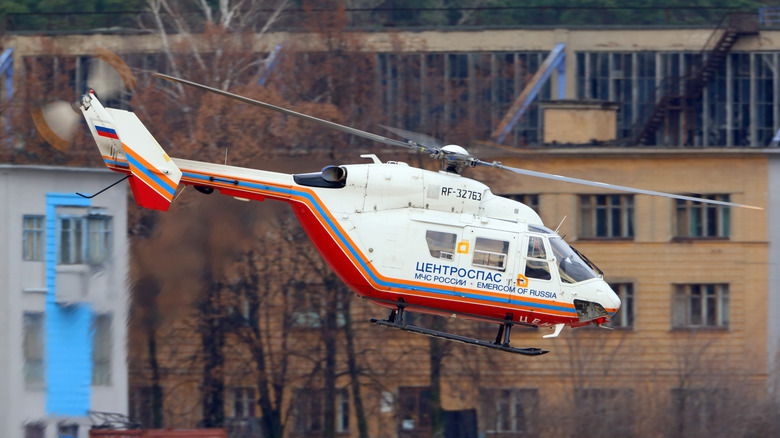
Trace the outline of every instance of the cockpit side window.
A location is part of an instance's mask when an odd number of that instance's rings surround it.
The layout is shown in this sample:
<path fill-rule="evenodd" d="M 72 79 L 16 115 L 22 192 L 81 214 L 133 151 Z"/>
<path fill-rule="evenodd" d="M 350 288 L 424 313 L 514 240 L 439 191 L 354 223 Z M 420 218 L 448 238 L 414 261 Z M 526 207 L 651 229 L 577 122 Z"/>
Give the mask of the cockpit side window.
<path fill-rule="evenodd" d="M 549 264 L 546 259 L 547 257 L 543 237 L 530 235 L 527 254 L 525 276 L 529 278 L 544 280 L 550 280 L 551 276 Z"/>
<path fill-rule="evenodd" d="M 476 239 L 473 259 L 472 264 L 476 266 L 504 271 L 506 268 L 506 261 L 509 245 L 509 241 L 504 241 L 477 237 Z"/>
<path fill-rule="evenodd" d="M 449 260 L 453 260 L 456 246 L 457 234 L 442 232 L 431 230 L 426 230 L 426 240 L 429 251 L 432 257 Z"/>
<path fill-rule="evenodd" d="M 585 261 L 581 258 L 579 254 L 575 251 L 558 236 L 549 239 L 552 249 L 552 251 L 558 264 L 559 269 L 559 273 L 563 282 L 572 284 L 594 278 L 598 276 Z"/>

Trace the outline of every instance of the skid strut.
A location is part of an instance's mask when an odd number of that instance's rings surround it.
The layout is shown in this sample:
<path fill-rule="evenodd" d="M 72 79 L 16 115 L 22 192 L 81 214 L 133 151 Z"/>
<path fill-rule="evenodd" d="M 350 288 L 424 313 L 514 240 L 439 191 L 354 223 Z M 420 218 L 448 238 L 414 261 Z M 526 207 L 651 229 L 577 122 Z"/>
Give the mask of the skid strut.
<path fill-rule="evenodd" d="M 518 354 L 534 356 L 548 353 L 548 351 L 537 348 L 517 348 L 509 346 L 509 341 L 512 324 L 510 319 L 499 326 L 495 342 L 491 342 L 467 337 L 417 326 L 406 324 L 404 319 L 405 305 L 400 302 L 396 310 L 392 310 L 387 320 L 371 319 L 369 322 L 382 326 L 400 329 L 406 331 L 444 339 L 452 340 L 483 347 Z"/>

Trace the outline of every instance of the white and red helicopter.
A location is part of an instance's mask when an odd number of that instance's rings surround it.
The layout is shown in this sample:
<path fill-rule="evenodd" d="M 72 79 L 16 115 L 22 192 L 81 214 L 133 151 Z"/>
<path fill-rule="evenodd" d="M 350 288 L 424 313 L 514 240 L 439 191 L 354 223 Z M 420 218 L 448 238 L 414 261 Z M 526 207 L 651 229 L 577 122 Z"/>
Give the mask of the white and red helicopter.
<path fill-rule="evenodd" d="M 273 199 L 289 203 L 308 236 L 327 263 L 354 293 L 392 312 L 386 320 L 372 319 L 375 324 L 525 355 L 540 355 L 548 352 L 538 348 L 520 348 L 509 346 L 512 326 L 549 327 L 553 332 L 543 337 L 556 337 L 565 326 L 601 325 L 617 312 L 622 303 L 598 270 L 588 259 L 568 245 L 557 233 L 544 226 L 538 214 L 524 204 L 492 194 L 487 185 L 460 175 L 465 167 L 485 166 L 520 174 L 629 192 L 724 205 L 754 208 L 750 206 L 625 187 L 514 168 L 472 157 L 463 147 L 452 145 L 441 147 L 392 139 L 338 124 L 178 78 L 157 74 L 156 76 L 317 123 L 381 143 L 420 151 L 443 163 L 439 172 L 412 167 L 402 162 L 382 162 L 375 154 L 361 155 L 368 163 L 331 166 L 309 174 L 287 174 L 169 157 L 133 112 L 103 107 L 93 90 L 81 97 L 79 106 L 108 168 L 127 175 L 136 201 L 142 207 L 166 211 L 180 186 L 190 185 L 206 195 L 215 191 L 243 200 Z M 404 316 L 408 311 L 494 323 L 499 327 L 494 340 L 476 339 L 408 324 Z"/>

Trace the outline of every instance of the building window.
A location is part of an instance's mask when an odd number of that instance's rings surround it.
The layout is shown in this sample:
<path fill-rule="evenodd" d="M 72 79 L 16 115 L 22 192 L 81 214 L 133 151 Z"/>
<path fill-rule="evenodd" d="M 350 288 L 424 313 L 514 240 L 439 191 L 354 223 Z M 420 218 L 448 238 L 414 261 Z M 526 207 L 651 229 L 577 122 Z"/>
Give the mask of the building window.
<path fill-rule="evenodd" d="M 692 238 L 725 238 L 729 237 L 730 231 L 730 208 L 727 206 L 716 205 L 678 199 L 676 202 L 676 232 L 675 237 Z M 719 194 L 717 195 L 711 195 L 695 196 L 703 199 L 714 200 L 726 202 L 730 202 L 730 197 L 726 194 Z"/>
<path fill-rule="evenodd" d="M 534 210 L 538 215 L 539 211 L 539 194 L 507 194 L 503 196 L 509 199 L 517 201 L 524 204 Z"/>
<path fill-rule="evenodd" d="M 147 386 L 142 387 L 131 387 L 128 392 L 128 416 L 132 421 L 140 423 L 140 428 L 145 429 L 160 427 L 162 424 L 155 424 L 154 419 L 153 387 Z"/>
<path fill-rule="evenodd" d="M 112 314 L 101 314 L 94 317 L 93 324 L 93 337 L 92 360 L 93 365 L 92 372 L 92 385 L 99 386 L 106 386 L 111 384 L 112 358 Z"/>
<path fill-rule="evenodd" d="M 716 432 L 710 429 L 715 425 L 723 423 L 719 419 L 719 414 L 723 413 L 725 402 L 726 392 L 721 389 L 688 389 L 676 388 L 671 390 L 674 418 L 674 424 L 679 436 L 707 436 L 709 432 Z"/>
<path fill-rule="evenodd" d="M 449 260 L 453 260 L 456 246 L 457 235 L 452 233 L 448 233 L 430 230 L 426 230 L 426 240 L 431 257 Z"/>
<path fill-rule="evenodd" d="M 621 306 L 617 313 L 610 318 L 610 322 L 606 325 L 616 328 L 633 328 L 635 311 L 634 306 L 634 288 L 632 283 L 610 283 L 610 286 L 620 299 L 621 301 Z"/>
<path fill-rule="evenodd" d="M 676 328 L 713 327 L 729 327 L 729 289 L 728 284 L 679 284 L 674 286 L 673 325 Z"/>
<path fill-rule="evenodd" d="M 79 425 L 77 424 L 60 423 L 58 426 L 57 438 L 79 438 Z"/>
<path fill-rule="evenodd" d="M 634 210 L 633 206 L 634 200 L 633 195 L 580 195 L 580 238 L 633 238 L 634 234 L 633 220 Z"/>
<path fill-rule="evenodd" d="M 23 318 L 23 341 L 24 369 L 25 383 L 28 385 L 44 385 L 44 348 L 45 344 L 44 329 L 44 314 L 41 312 L 25 312 Z"/>
<path fill-rule="evenodd" d="M 233 408 L 233 416 L 241 418 L 255 417 L 255 389 L 252 387 L 238 387 L 233 390 L 234 399 Z"/>
<path fill-rule="evenodd" d="M 103 215 L 90 215 L 85 217 L 70 217 L 66 216 L 60 217 L 60 244 L 59 260 L 60 264 L 98 264 L 104 261 L 109 257 L 111 248 L 111 218 Z"/>
<path fill-rule="evenodd" d="M 506 259 L 508 252 L 509 242 L 477 237 L 476 239 L 473 258 L 473 265 L 502 271 L 506 269 Z"/>
<path fill-rule="evenodd" d="M 445 132 L 447 128 L 467 122 L 476 137 L 486 138 L 491 136 L 491 128 L 499 124 L 518 94 L 529 83 L 548 55 L 546 51 L 532 52 L 425 53 L 380 53 L 376 55 L 376 89 L 380 90 L 379 103 L 385 117 L 390 125 L 414 131 Z M 541 109 L 533 104 L 507 135 L 504 144 L 511 145 L 539 144 L 542 125 Z M 548 80 L 540 87 L 539 100 L 550 99 L 552 86 Z"/>
<path fill-rule="evenodd" d="M 24 438 L 45 438 L 46 427 L 45 423 L 29 423 L 24 426 Z"/>
<path fill-rule="evenodd" d="M 400 426 L 400 430 L 399 437 L 404 438 L 431 436 L 432 430 L 432 399 L 430 387 L 398 387 L 398 403 Z"/>
<path fill-rule="evenodd" d="M 479 396 L 479 407 L 480 417 L 478 423 L 483 428 L 480 432 L 488 436 L 507 436 L 518 437 L 533 436 L 535 432 L 534 419 L 537 415 L 538 403 L 538 389 L 491 389 L 481 388 Z"/>
<path fill-rule="evenodd" d="M 634 436 L 633 411 L 633 390 L 616 388 L 581 388 L 574 391 L 575 405 L 579 407 L 575 421 L 578 426 L 578 430 L 587 430 L 589 436 L 601 436 L 612 435 L 624 437 Z M 578 433 L 572 436 L 579 436 Z"/>
<path fill-rule="evenodd" d="M 43 238 L 44 234 L 43 230 L 44 222 L 44 217 L 42 216 L 25 215 L 23 218 L 23 260 L 28 261 L 43 261 Z"/>
<path fill-rule="evenodd" d="M 320 302 L 323 292 L 327 287 L 332 287 L 321 283 L 308 283 L 300 281 L 293 284 L 292 296 L 294 310 L 292 316 L 292 325 L 298 328 L 317 329 L 322 328 L 327 321 L 322 309 Z M 337 327 L 343 327 L 345 323 L 344 311 L 337 310 L 336 319 L 336 323 Z"/>
<path fill-rule="evenodd" d="M 325 416 L 325 395 L 324 390 L 318 389 L 302 388 L 297 391 L 295 396 L 293 410 L 294 408 L 295 421 L 294 432 L 298 434 L 312 435 L 316 434 L 319 435 L 324 432 Z M 335 429 L 337 433 L 349 433 L 349 396 L 346 389 L 338 389 L 336 393 L 334 410 L 335 418 Z"/>

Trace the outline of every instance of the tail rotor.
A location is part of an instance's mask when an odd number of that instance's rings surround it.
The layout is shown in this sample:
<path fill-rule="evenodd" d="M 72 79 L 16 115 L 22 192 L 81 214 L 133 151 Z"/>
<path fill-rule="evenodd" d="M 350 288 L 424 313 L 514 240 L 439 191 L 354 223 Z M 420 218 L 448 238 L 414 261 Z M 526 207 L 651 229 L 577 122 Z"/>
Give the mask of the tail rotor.
<path fill-rule="evenodd" d="M 98 48 L 89 63 L 87 82 L 88 88 L 92 89 L 105 101 L 133 91 L 136 87 L 137 83 L 128 65 L 116 54 L 104 48 Z M 82 116 L 79 110 L 70 103 L 64 100 L 55 100 L 32 110 L 32 118 L 38 132 L 51 146 L 63 152 L 68 150 L 74 139 Z"/>

